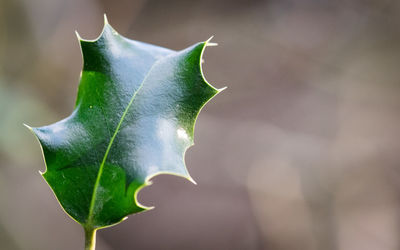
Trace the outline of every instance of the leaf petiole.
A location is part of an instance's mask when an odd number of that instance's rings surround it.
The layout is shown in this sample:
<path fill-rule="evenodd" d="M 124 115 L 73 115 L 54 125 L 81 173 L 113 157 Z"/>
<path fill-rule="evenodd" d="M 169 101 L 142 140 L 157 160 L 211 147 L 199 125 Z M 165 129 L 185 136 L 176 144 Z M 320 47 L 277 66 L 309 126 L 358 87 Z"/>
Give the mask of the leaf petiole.
<path fill-rule="evenodd" d="M 89 228 L 85 228 L 85 250 L 95 250 L 96 240 L 96 229 Z"/>

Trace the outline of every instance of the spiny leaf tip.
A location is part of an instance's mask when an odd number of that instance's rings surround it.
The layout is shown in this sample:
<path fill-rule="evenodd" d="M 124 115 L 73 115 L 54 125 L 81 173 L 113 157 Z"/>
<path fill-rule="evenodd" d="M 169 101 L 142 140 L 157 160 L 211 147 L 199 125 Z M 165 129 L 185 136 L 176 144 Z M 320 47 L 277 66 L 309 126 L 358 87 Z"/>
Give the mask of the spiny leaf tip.
<path fill-rule="evenodd" d="M 211 36 L 210 38 L 206 40 L 205 45 L 208 46 L 216 46 L 219 44 L 217 43 L 210 42 L 214 36 L 215 35 Z"/>
<path fill-rule="evenodd" d="M 104 16 L 104 25 L 105 25 L 109 24 L 106 14 L 105 12 L 103 16 Z"/>
<path fill-rule="evenodd" d="M 83 40 L 81 36 L 80 35 L 76 29 L 75 32 L 75 33 L 77 37 L 78 41 L 79 41 Z"/>

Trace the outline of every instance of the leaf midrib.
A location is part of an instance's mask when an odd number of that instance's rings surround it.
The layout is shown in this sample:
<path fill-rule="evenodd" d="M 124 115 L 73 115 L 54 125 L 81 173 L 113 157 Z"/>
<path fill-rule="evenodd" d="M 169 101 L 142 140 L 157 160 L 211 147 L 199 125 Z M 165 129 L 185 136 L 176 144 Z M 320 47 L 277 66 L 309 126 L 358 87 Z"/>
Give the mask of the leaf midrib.
<path fill-rule="evenodd" d="M 155 65 L 162 59 L 170 55 L 167 55 L 155 61 L 144 78 L 139 86 L 139 88 L 135 91 L 123 113 L 111 139 L 108 145 L 102 161 L 100 165 L 93 191 L 92 196 L 92 197 L 89 209 L 88 218 L 86 223 L 86 226 L 93 228 L 93 212 L 96 200 L 96 196 L 98 187 L 100 184 L 100 180 L 103 172 L 104 166 L 112 145 L 115 139 L 126 116 L 131 105 L 132 105 L 135 98 L 138 93 L 143 86 L 150 73 Z"/>

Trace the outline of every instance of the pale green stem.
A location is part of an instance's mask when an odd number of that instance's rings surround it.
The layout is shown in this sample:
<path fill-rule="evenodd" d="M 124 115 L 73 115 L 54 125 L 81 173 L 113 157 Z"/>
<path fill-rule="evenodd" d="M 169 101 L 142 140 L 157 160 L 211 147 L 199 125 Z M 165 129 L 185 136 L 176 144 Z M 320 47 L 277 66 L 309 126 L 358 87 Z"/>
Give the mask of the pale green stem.
<path fill-rule="evenodd" d="M 92 228 L 89 229 L 85 228 L 85 250 L 95 250 L 96 240 L 96 229 L 92 229 Z"/>

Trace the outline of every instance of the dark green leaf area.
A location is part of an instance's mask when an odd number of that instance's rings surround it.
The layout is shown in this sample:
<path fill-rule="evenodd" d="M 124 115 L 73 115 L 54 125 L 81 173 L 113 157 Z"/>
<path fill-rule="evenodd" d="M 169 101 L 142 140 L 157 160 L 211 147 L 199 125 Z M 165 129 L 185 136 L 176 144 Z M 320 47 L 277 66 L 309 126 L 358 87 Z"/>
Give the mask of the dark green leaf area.
<path fill-rule="evenodd" d="M 201 56 L 208 42 L 199 43 L 181 51 L 175 51 L 127 39 L 116 33 L 107 23 L 101 36 L 94 41 L 81 40 L 81 44 L 84 62 L 75 108 L 70 116 L 52 125 L 32 129 L 41 144 L 47 168 L 44 177 L 67 213 L 87 229 L 95 229 L 116 224 L 128 215 L 148 209 L 137 201 L 137 194 L 140 189 L 149 184 L 149 179 L 158 174 L 169 174 L 178 175 L 191 180 L 184 163 L 185 150 L 193 144 L 193 135 L 196 118 L 202 107 L 219 91 L 205 81 L 201 69 Z"/>
<path fill-rule="evenodd" d="M 48 169 L 43 176 L 48 183 L 52 188 L 59 201 L 66 212 L 72 217 L 79 222 L 85 221 L 89 212 L 90 200 L 97 174 L 97 168 L 93 166 L 88 166 L 86 167 L 72 167 L 54 171 Z"/>
<path fill-rule="evenodd" d="M 97 192 L 98 201 L 93 211 L 94 217 L 90 225 L 94 228 L 103 227 L 117 223 L 127 215 L 145 210 L 139 207 L 135 204 L 135 192 L 142 183 L 132 182 L 127 187 L 125 172 L 119 167 L 110 165 L 106 165 Z M 67 213 L 74 219 L 79 222 L 86 221 L 88 215 L 91 198 L 97 174 L 97 168 L 93 166 L 91 167 L 67 168 L 61 171 L 47 171 L 44 175 L 44 177 L 53 190 L 57 197 L 63 197 L 59 201 Z M 83 182 L 87 185 L 82 185 Z"/>

